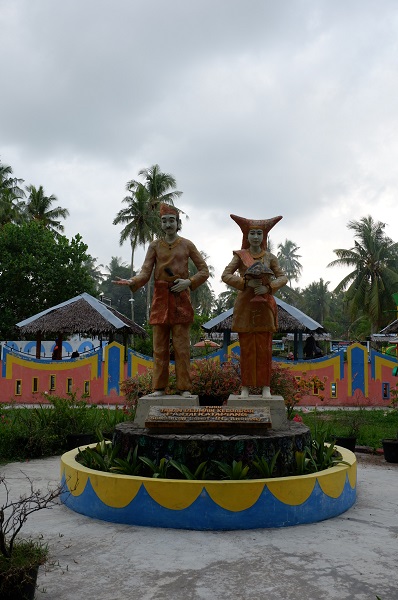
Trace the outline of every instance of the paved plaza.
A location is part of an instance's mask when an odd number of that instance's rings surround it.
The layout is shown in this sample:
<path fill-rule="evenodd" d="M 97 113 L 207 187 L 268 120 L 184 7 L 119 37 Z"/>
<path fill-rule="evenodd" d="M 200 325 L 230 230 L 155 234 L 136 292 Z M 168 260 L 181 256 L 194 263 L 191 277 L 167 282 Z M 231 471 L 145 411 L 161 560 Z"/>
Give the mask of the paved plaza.
<path fill-rule="evenodd" d="M 53 564 L 40 570 L 36 599 L 51 600 L 261 600 L 375 600 L 377 595 L 383 600 L 398 600 L 398 465 L 386 463 L 382 456 L 358 454 L 358 495 L 356 504 L 343 515 L 319 523 L 288 528 L 219 532 L 204 532 L 136 527 L 96 521 L 73 512 L 61 504 L 52 509 L 32 515 L 23 530 L 25 535 L 42 535 L 49 545 Z M 0 472 L 5 475 L 14 497 L 27 489 L 25 474 L 41 489 L 58 484 L 60 457 L 53 458 L 8 464 L 0 468 Z"/>

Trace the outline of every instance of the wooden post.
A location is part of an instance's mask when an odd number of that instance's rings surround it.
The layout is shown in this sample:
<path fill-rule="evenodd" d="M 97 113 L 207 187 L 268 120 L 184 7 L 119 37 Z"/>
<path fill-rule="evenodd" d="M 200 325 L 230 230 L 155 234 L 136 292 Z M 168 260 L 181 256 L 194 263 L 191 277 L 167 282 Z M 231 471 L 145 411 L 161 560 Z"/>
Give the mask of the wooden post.
<path fill-rule="evenodd" d="M 36 340 L 36 359 L 40 359 L 41 357 L 41 340 L 42 338 L 41 333 L 40 331 L 37 335 Z"/>

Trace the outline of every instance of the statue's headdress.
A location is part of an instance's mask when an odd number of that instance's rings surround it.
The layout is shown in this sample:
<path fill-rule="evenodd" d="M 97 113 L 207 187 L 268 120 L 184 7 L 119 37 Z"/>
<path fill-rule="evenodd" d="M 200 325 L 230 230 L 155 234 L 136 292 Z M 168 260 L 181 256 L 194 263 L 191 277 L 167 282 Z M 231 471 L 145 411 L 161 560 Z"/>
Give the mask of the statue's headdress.
<path fill-rule="evenodd" d="M 248 240 L 248 234 L 251 229 L 261 229 L 263 232 L 263 240 L 261 245 L 263 249 L 266 249 L 267 243 L 267 238 L 269 231 L 284 217 L 278 216 L 270 219 L 256 220 L 252 219 L 248 219 L 231 214 L 230 217 L 237 223 L 241 230 L 243 234 L 242 245 L 242 249 L 247 249 L 251 246 Z"/>
<path fill-rule="evenodd" d="M 161 217 L 167 214 L 171 214 L 176 216 L 179 217 L 179 212 L 177 208 L 171 205 L 165 203 L 161 203 L 160 206 L 160 215 Z"/>

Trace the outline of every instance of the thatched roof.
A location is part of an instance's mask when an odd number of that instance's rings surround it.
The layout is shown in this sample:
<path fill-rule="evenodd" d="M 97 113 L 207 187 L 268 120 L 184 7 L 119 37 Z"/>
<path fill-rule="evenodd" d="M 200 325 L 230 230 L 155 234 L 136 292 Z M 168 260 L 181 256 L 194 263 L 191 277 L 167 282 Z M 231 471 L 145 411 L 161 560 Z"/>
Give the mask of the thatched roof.
<path fill-rule="evenodd" d="M 278 310 L 278 332 L 283 333 L 289 333 L 302 332 L 311 333 L 309 332 L 325 333 L 326 331 L 323 326 L 296 308 L 275 297 Z M 233 308 L 232 308 L 202 325 L 202 328 L 209 332 L 215 332 L 230 331 L 232 326 Z"/>
<path fill-rule="evenodd" d="M 43 335 L 72 334 L 84 334 L 95 335 L 120 333 L 137 335 L 143 337 L 147 335 L 145 330 L 113 308 L 104 304 L 87 293 L 83 293 L 71 299 L 59 304 L 20 322 L 16 325 L 20 330 L 23 336 L 43 334 Z"/>
<path fill-rule="evenodd" d="M 380 331 L 380 334 L 389 335 L 394 334 L 398 334 L 398 319 L 397 319 Z"/>

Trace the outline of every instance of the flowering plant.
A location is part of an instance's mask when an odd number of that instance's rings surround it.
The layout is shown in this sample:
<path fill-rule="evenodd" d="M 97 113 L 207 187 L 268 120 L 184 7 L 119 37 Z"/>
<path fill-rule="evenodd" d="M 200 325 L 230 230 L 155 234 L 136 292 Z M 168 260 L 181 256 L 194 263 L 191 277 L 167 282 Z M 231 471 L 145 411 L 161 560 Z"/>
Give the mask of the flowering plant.
<path fill-rule="evenodd" d="M 317 393 L 319 399 L 323 402 L 324 396 L 318 393 L 324 390 L 326 378 L 322 380 L 316 375 L 310 377 L 304 372 L 298 376 L 292 371 L 286 368 L 282 367 L 277 363 L 273 363 L 271 382 L 271 393 L 274 395 L 280 395 L 284 398 L 288 419 L 292 419 L 295 406 L 302 401 L 305 396 L 315 393 Z"/>
<path fill-rule="evenodd" d="M 241 385 L 239 357 L 233 355 L 231 360 L 222 363 L 209 359 L 194 360 L 191 365 L 192 394 L 202 396 L 210 396 L 221 402 L 227 400 L 230 394 L 239 394 Z M 272 395 L 279 395 L 284 398 L 288 419 L 292 418 L 294 407 L 307 395 L 316 391 L 324 390 L 324 383 L 316 375 L 309 378 L 303 372 L 299 378 L 290 370 L 273 361 L 270 387 Z M 152 392 L 152 370 L 148 368 L 145 373 L 136 375 L 122 382 L 121 389 L 126 396 L 126 401 L 129 406 L 136 406 L 138 398 Z M 176 382 L 174 369 L 170 372 L 169 384 L 165 394 L 176 393 Z M 250 394 L 261 394 L 261 389 L 251 388 Z M 324 396 L 318 396 L 322 401 Z"/>
<path fill-rule="evenodd" d="M 201 396 L 211 396 L 217 398 L 221 401 L 227 400 L 230 394 L 238 394 L 240 390 L 241 384 L 239 369 L 239 364 L 232 361 L 221 363 L 211 360 L 202 359 L 193 362 L 191 368 L 192 393 Z"/>

